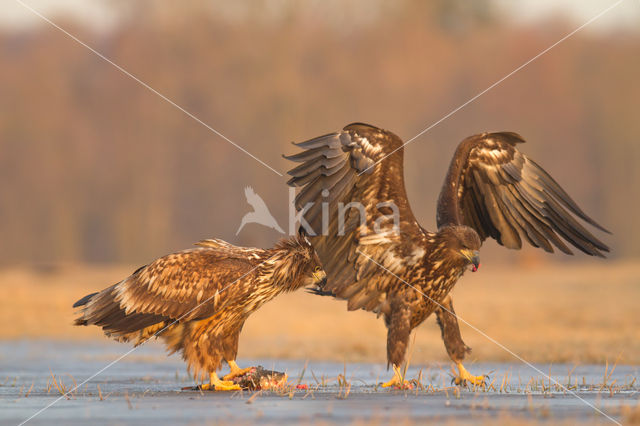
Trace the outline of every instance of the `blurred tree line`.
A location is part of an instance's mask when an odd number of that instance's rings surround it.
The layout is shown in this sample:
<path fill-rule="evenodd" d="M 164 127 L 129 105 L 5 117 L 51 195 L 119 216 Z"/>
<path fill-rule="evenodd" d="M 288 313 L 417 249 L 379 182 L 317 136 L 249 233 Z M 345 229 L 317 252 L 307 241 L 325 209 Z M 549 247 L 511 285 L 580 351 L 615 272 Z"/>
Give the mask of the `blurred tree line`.
<path fill-rule="evenodd" d="M 280 154 L 296 151 L 288 144 L 342 128 L 351 121 L 365 121 L 391 130 L 407 140 L 574 29 L 560 18 L 520 28 L 488 2 L 339 2 L 283 3 L 257 2 L 245 7 L 191 1 L 188 7 L 171 2 L 116 2 L 112 5 L 123 10 L 119 25 L 107 32 L 93 32 L 90 26 L 55 18 L 64 28 L 280 172 L 290 167 Z M 244 198 L 244 186 L 253 186 L 286 230 L 289 210 L 286 177 L 278 176 L 54 28 L 44 24 L 34 29 L 0 34 L 0 264 L 79 261 L 142 262 L 208 237 L 220 237 L 239 244 L 270 246 L 279 234 L 252 224 L 235 236 L 241 217 L 250 210 Z M 639 256 L 640 218 L 640 130 L 639 115 L 640 38 L 638 33 L 583 31 L 561 44 L 406 147 L 405 174 L 414 212 L 426 228 L 435 228 L 435 201 L 453 150 L 462 137 L 488 130 L 518 131 L 530 142 L 521 148 L 549 170 L 587 212 L 615 233 L 604 237 L 618 257 Z"/>

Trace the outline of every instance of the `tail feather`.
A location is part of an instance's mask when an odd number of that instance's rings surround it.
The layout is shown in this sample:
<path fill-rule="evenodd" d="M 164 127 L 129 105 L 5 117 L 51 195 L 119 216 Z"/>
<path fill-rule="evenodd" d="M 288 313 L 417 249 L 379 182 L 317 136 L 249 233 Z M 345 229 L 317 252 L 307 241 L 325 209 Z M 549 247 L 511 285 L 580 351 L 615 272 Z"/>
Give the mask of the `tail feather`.
<path fill-rule="evenodd" d="M 134 336 L 138 338 L 138 344 L 152 336 L 150 328 L 161 330 L 158 326 L 164 324 L 169 318 L 161 315 L 132 312 L 128 314 L 116 299 L 116 284 L 97 293 L 90 294 L 77 301 L 73 306 L 82 308 L 74 322 L 75 325 L 96 325 L 102 328 L 106 335 L 122 341 L 132 340 Z"/>
<path fill-rule="evenodd" d="M 98 292 L 94 292 L 83 297 L 77 301 L 73 304 L 73 308 L 77 308 L 79 307 L 86 306 L 91 300 L 95 296 L 99 294 Z M 88 321 L 85 317 L 84 312 L 86 308 L 81 311 L 84 313 L 74 320 L 74 325 L 80 326 L 84 326 L 88 325 Z"/>

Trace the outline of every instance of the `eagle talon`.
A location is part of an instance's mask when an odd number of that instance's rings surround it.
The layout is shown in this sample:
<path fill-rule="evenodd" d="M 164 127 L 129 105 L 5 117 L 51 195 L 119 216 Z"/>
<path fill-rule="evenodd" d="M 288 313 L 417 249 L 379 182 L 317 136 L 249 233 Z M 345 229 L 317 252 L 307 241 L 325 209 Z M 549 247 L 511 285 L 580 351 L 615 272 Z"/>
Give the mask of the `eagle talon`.
<path fill-rule="evenodd" d="M 402 383 L 392 380 L 380 384 L 380 386 L 384 388 L 393 387 L 394 389 L 405 390 L 409 390 L 413 389 L 413 385 L 411 382 L 404 380 L 403 379 Z"/>
<path fill-rule="evenodd" d="M 204 390 L 225 391 L 240 390 L 242 389 L 239 385 L 235 384 L 231 381 L 219 381 L 218 383 L 210 384 L 212 383 L 203 384 L 197 387 L 200 390 Z"/>
<path fill-rule="evenodd" d="M 231 381 L 233 384 L 233 379 L 237 377 L 240 377 L 245 375 L 253 370 L 253 367 L 249 367 L 247 368 L 242 369 L 235 371 L 233 371 L 224 376 L 223 379 L 226 381 Z"/>
<path fill-rule="evenodd" d="M 243 390 L 240 386 L 236 384 L 232 381 L 222 380 L 218 377 L 216 373 L 211 373 L 210 378 L 210 383 L 205 384 L 201 384 L 198 388 L 200 390 L 230 391 L 235 390 Z"/>
<path fill-rule="evenodd" d="M 470 382 L 473 386 L 478 386 L 483 388 L 486 387 L 487 382 L 489 378 L 486 374 L 481 376 L 472 376 L 472 379 L 463 378 L 459 377 L 453 377 L 451 381 L 452 386 L 454 384 L 457 386 L 468 387 Z"/>
<path fill-rule="evenodd" d="M 395 375 L 390 381 L 386 382 L 380 384 L 381 387 L 386 388 L 391 387 L 395 389 L 404 390 L 410 390 L 414 387 L 412 383 L 403 379 L 402 382 L 395 380 Z"/>
<path fill-rule="evenodd" d="M 229 365 L 231 372 L 226 375 L 223 378 L 223 380 L 231 380 L 234 378 L 243 376 L 248 373 L 252 371 L 255 367 L 248 367 L 243 369 L 238 366 L 235 362 L 236 361 L 228 361 L 228 365 Z"/>
<path fill-rule="evenodd" d="M 220 385 L 219 383 L 214 385 L 214 390 L 219 391 L 227 391 L 242 390 L 242 389 L 239 385 L 235 384 L 232 382 L 225 381 L 221 381 Z"/>
<path fill-rule="evenodd" d="M 470 384 L 480 387 L 485 388 L 489 377 L 490 376 L 486 375 L 475 376 L 470 374 L 461 363 L 457 363 L 457 367 L 459 374 L 452 378 L 452 383 L 458 386 L 462 386 L 466 387 Z"/>
<path fill-rule="evenodd" d="M 394 376 L 387 382 L 382 383 L 381 386 L 384 388 L 392 387 L 396 389 L 404 390 L 408 390 L 413 389 L 413 385 L 410 381 L 405 381 L 399 368 L 394 365 L 393 364 Z"/>

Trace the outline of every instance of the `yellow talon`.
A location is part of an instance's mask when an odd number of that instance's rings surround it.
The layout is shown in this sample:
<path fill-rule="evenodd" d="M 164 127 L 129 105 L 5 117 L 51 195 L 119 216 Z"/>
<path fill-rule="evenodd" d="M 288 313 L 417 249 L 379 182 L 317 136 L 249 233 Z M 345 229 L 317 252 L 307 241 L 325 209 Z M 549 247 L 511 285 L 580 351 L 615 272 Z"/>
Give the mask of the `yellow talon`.
<path fill-rule="evenodd" d="M 402 373 L 398 367 L 394 363 L 392 366 L 394 371 L 394 375 L 388 382 L 382 383 L 381 386 L 385 388 L 390 387 L 395 387 L 401 389 L 412 389 L 413 385 L 409 382 L 404 379 Z"/>
<path fill-rule="evenodd" d="M 235 361 L 232 360 L 227 362 L 230 368 L 230 373 L 228 374 L 223 377 L 224 380 L 230 380 L 236 377 L 242 376 L 249 372 L 254 368 L 250 367 L 242 369 L 237 365 Z"/>
<path fill-rule="evenodd" d="M 484 387 L 486 384 L 486 380 L 488 377 L 484 375 L 478 376 L 471 375 L 465 368 L 461 362 L 456 364 L 459 374 L 459 375 L 453 379 L 454 383 L 457 385 L 461 385 L 465 386 L 467 383 L 471 383 L 472 385 L 477 386 Z"/>
<path fill-rule="evenodd" d="M 241 390 L 242 389 L 239 385 L 235 384 L 231 381 L 220 380 L 216 373 L 210 373 L 210 383 L 206 384 L 202 384 L 200 387 L 201 390 L 210 390 L 223 391 Z"/>
<path fill-rule="evenodd" d="M 239 385 L 231 383 L 232 384 L 227 384 L 230 382 L 222 382 L 219 384 L 215 384 L 213 388 L 217 391 L 225 391 L 242 390 L 242 389 Z"/>

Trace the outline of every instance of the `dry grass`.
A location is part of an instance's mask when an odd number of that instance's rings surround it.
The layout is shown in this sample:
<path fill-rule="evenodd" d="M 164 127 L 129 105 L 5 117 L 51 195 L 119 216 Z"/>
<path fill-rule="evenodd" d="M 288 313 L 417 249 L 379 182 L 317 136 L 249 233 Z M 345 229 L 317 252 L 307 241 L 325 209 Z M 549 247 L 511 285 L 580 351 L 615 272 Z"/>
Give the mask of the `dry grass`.
<path fill-rule="evenodd" d="M 607 261 L 597 263 L 535 264 L 511 266 L 484 265 L 479 273 L 466 275 L 453 292 L 457 313 L 464 319 L 526 359 L 535 362 L 605 363 L 640 364 L 640 322 L 638 313 L 640 263 Z M 309 295 L 301 292 L 283 296 L 266 305 L 247 321 L 240 343 L 240 354 L 242 358 L 260 357 L 293 358 L 355 362 L 360 361 L 385 362 L 386 331 L 382 320 L 367 312 L 348 312 L 344 302 Z M 47 338 L 71 340 L 103 339 L 96 327 L 72 327 L 72 303 L 86 294 L 112 284 L 133 271 L 131 267 L 105 267 L 66 266 L 48 270 L 7 269 L 0 271 L 0 279 L 6 296 L 0 299 L 0 339 Z M 434 318 L 430 318 L 418 329 L 412 353 L 412 364 L 447 359 Z M 474 350 L 470 359 L 484 361 L 512 361 L 510 355 L 465 324 L 461 324 L 464 339 Z"/>

